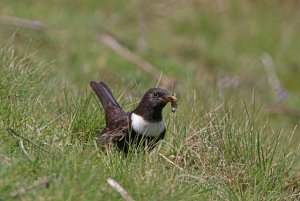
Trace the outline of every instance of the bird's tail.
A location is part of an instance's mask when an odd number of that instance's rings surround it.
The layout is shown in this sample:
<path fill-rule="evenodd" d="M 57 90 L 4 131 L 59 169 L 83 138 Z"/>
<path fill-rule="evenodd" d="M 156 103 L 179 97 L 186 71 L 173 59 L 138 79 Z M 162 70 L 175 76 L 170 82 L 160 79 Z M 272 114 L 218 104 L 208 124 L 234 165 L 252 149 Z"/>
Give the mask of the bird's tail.
<path fill-rule="evenodd" d="M 120 108 L 119 104 L 117 102 L 113 96 L 113 95 L 111 91 L 108 86 L 104 83 L 103 82 L 99 82 L 91 81 L 90 84 L 91 87 L 96 94 L 102 105 L 105 111 L 107 110 L 108 106 L 112 106 L 112 105 L 118 108 Z"/>

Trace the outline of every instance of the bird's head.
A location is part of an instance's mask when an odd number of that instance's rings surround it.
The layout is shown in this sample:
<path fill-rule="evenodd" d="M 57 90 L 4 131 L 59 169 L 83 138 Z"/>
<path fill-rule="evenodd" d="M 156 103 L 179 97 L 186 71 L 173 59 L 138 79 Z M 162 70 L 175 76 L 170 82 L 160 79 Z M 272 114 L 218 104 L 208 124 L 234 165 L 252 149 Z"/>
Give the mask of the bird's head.
<path fill-rule="evenodd" d="M 145 93 L 136 109 L 132 112 L 141 116 L 146 120 L 151 121 L 158 121 L 162 120 L 162 111 L 168 102 L 174 102 L 177 100 L 175 96 L 170 95 L 167 90 L 160 88 L 151 88 Z"/>
<path fill-rule="evenodd" d="M 177 100 L 175 96 L 170 95 L 166 89 L 158 88 L 151 88 L 146 92 L 141 101 L 142 102 L 145 104 L 146 104 L 153 108 L 162 108 L 169 102 L 173 102 Z"/>

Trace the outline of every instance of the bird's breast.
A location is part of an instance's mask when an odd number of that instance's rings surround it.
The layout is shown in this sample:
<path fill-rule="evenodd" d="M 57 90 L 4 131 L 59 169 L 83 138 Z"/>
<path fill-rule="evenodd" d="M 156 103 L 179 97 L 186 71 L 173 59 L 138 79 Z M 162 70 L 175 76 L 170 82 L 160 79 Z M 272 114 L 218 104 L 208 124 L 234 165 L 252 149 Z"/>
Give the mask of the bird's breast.
<path fill-rule="evenodd" d="M 131 116 L 131 126 L 133 130 L 137 133 L 142 134 L 146 136 L 157 137 L 159 137 L 161 133 L 165 130 L 165 124 L 163 120 L 162 120 L 158 122 L 149 122 L 145 120 L 144 119 L 143 117 L 134 113 L 132 113 Z"/>

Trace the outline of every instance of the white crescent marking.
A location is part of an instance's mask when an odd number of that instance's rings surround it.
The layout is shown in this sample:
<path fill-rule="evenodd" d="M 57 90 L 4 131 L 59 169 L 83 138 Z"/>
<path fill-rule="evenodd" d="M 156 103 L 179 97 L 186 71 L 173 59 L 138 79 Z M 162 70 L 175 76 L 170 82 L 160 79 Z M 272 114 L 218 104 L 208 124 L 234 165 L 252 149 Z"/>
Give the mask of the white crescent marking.
<path fill-rule="evenodd" d="M 159 122 L 149 122 L 145 120 L 144 119 L 143 117 L 134 113 L 132 113 L 131 116 L 131 121 L 132 129 L 134 129 L 137 133 L 142 134 L 146 135 L 144 136 L 158 137 L 165 129 L 165 124 L 163 120 Z"/>

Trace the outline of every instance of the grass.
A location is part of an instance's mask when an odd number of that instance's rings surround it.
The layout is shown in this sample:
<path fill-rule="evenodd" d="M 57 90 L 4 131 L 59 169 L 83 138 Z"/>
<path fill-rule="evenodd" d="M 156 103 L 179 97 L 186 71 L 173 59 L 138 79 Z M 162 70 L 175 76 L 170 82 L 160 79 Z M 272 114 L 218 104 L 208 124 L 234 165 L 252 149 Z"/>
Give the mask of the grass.
<path fill-rule="evenodd" d="M 299 168 L 297 118 L 286 114 L 270 115 L 264 107 L 276 104 L 276 96 L 266 81 L 268 77 L 260 60 L 262 53 L 267 53 L 273 58 L 275 71 L 289 97 L 281 104 L 294 108 L 298 107 L 299 73 L 298 67 L 299 25 L 297 3 L 290 1 L 284 4 L 274 1 L 251 2 L 221 1 L 225 4 L 188 1 L 182 3 L 143 1 L 146 6 L 143 10 L 147 24 L 146 37 L 148 48 L 145 52 L 138 49 L 140 4 L 134 0 L 124 3 L 117 1 L 101 2 L 92 0 L 87 2 L 76 1 L 71 5 L 66 1 L 36 3 L 12 1 L 0 1 L 0 14 L 39 20 L 50 26 L 48 30 L 40 32 L 7 26 L 0 31 L 1 44 L 0 53 L 0 170 L 0 200 L 13 200 L 11 193 L 23 187 L 29 186 L 39 178 L 48 176 L 52 178 L 49 186 L 25 191 L 19 198 L 23 200 L 122 200 L 121 196 L 107 184 L 107 179 L 112 178 L 119 182 L 135 200 L 299 200 L 298 172 Z M 113 150 L 102 151 L 94 141 L 104 124 L 104 114 L 99 103 L 88 87 L 89 80 L 103 80 L 108 83 L 126 111 L 133 109 L 145 89 L 155 86 L 157 80 L 139 71 L 129 62 L 119 57 L 94 39 L 98 30 L 107 30 L 117 36 L 126 46 L 160 68 L 166 74 L 177 79 L 179 83 L 177 90 L 179 101 L 178 111 L 173 115 L 168 105 L 164 111 L 164 115 L 168 129 L 167 136 L 151 153 L 130 154 L 126 159 Z M 6 131 L 10 128 L 31 142 L 23 140 L 24 149 L 19 141 Z"/>

